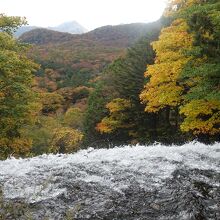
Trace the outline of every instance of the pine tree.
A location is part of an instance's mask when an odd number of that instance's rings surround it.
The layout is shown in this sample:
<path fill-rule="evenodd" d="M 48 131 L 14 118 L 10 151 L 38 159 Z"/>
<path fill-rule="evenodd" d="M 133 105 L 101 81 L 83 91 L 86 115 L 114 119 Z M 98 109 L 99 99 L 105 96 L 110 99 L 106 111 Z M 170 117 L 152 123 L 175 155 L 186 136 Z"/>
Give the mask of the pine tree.
<path fill-rule="evenodd" d="M 144 112 L 144 105 L 140 103 L 139 94 L 143 87 L 145 82 L 144 73 L 147 64 L 153 63 L 154 57 L 154 53 L 150 44 L 150 39 L 146 37 L 141 39 L 132 47 L 128 50 L 125 56 L 113 62 L 107 69 L 104 74 L 104 82 L 105 86 L 110 92 L 110 101 L 106 103 L 106 107 L 110 112 L 98 123 L 96 128 L 99 132 L 112 134 L 124 140 L 139 141 L 149 141 L 150 134 L 154 126 L 151 125 L 155 122 L 155 117 Z"/>

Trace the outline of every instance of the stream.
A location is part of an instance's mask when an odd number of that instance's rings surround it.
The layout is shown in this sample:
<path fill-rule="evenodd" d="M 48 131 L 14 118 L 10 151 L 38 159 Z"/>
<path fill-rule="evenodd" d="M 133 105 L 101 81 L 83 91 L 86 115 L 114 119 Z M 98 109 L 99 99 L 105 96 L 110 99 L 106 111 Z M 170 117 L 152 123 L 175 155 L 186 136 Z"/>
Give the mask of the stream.
<path fill-rule="evenodd" d="M 212 145 L 207 145 L 196 142 L 192 142 L 181 146 L 166 146 L 159 144 L 148 146 L 123 146 L 110 149 L 93 149 L 81 150 L 74 154 L 44 155 L 27 159 L 19 159 L 11 158 L 0 162 L 0 185 L 2 192 L 2 197 L 4 205 L 0 206 L 0 213 L 8 219 L 28 219 L 27 215 L 35 220 L 52 219 L 97 220 L 101 219 L 108 220 L 210 220 L 220 219 L 220 142 Z M 5 214 L 4 207 L 11 206 L 18 214 Z M 20 213 L 16 205 L 22 203 L 26 210 Z"/>

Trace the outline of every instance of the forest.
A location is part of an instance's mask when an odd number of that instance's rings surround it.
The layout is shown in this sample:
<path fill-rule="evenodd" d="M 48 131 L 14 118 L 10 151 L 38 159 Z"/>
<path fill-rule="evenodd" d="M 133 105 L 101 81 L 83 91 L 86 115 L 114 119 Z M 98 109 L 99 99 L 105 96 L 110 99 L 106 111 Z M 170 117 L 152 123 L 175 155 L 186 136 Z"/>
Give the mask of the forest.
<path fill-rule="evenodd" d="M 220 141 L 220 0 L 171 0 L 159 21 L 144 25 L 139 24 L 125 25 L 120 25 L 116 27 L 107 26 L 82 35 L 61 34 L 55 31 L 47 31 L 43 29 L 36 29 L 26 33 L 17 40 L 13 34 L 17 28 L 28 23 L 24 18 L 0 14 L 0 159 L 5 159 L 11 156 L 16 157 L 29 157 L 49 153 L 69 153 L 91 146 L 95 148 L 129 144 L 150 144 L 156 142 L 160 142 L 164 144 L 181 144 L 194 140 L 206 143 Z"/>

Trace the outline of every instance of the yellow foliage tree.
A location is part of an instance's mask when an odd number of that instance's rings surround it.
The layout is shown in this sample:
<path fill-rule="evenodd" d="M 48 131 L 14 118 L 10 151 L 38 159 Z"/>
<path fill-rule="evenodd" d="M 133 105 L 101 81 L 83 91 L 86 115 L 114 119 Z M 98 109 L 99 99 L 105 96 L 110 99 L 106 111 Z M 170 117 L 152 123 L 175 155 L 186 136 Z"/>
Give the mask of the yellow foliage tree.
<path fill-rule="evenodd" d="M 132 124 L 128 123 L 128 112 L 127 110 L 131 108 L 131 102 L 128 100 L 120 98 L 115 98 L 117 99 L 114 99 L 106 105 L 106 107 L 109 111 L 109 113 L 110 113 L 108 117 L 104 117 L 101 122 L 97 124 L 96 128 L 99 132 L 104 133 L 111 133 L 115 131 L 116 129 L 121 128 L 127 128 L 132 127 Z"/>
<path fill-rule="evenodd" d="M 45 93 L 41 93 L 41 101 L 43 106 L 42 110 L 43 114 L 51 114 L 51 113 L 53 114 L 57 112 L 58 110 L 62 108 L 62 103 L 64 102 L 64 98 L 62 96 L 55 92 L 50 93 L 48 92 L 43 92 Z"/>
<path fill-rule="evenodd" d="M 220 126 L 219 128 L 220 120 L 220 102 L 216 100 L 209 100 L 209 101 L 202 99 L 198 100 L 193 100 L 185 105 L 181 108 L 180 113 L 185 115 L 185 119 L 181 125 L 181 130 L 185 132 L 192 132 L 196 135 L 201 134 L 205 134 L 214 135 L 220 133 Z"/>
<path fill-rule="evenodd" d="M 147 71 L 145 75 L 151 79 L 146 85 L 140 96 L 143 103 L 146 103 L 146 111 L 151 112 L 156 112 L 167 107 L 171 108 L 180 109 L 179 113 L 184 116 L 183 121 L 180 127 L 183 132 L 190 132 L 199 137 L 215 135 L 217 136 L 220 132 L 220 93 L 219 88 L 220 82 L 219 74 L 220 66 L 219 62 L 220 56 L 220 38 L 219 1 L 215 0 L 211 1 L 195 0 L 171 0 L 169 6 L 166 11 L 166 15 L 171 16 L 175 19 L 170 26 L 163 29 L 158 41 L 151 43 L 156 52 L 155 64 L 148 66 Z"/>
<path fill-rule="evenodd" d="M 78 130 L 67 127 L 61 127 L 63 128 L 55 129 L 54 131 L 54 135 L 52 139 L 51 148 L 51 152 L 56 153 L 68 153 L 76 151 L 79 147 L 79 145 L 83 137 L 83 134 L 80 132 Z"/>
<path fill-rule="evenodd" d="M 150 82 L 146 84 L 146 85 L 140 96 L 142 102 L 147 104 L 145 110 L 149 112 L 157 112 L 161 109 L 168 107 L 175 107 L 180 105 L 182 101 L 182 97 L 181 96 L 184 90 L 184 88 L 179 84 L 178 80 L 181 72 L 185 64 L 190 60 L 190 56 L 186 56 L 183 51 L 189 50 L 192 46 L 193 37 L 187 32 L 187 26 L 186 22 L 182 19 L 177 19 L 168 27 L 163 29 L 160 36 L 158 41 L 152 43 L 153 48 L 156 52 L 155 64 L 148 66 L 145 75 L 146 77 L 150 77 Z"/>
<path fill-rule="evenodd" d="M 29 138 L 19 137 L 21 138 L 14 138 L 10 139 L 6 138 L 0 138 L 1 153 L 2 152 L 4 152 L 4 154 L 0 154 L 0 159 L 4 158 L 4 156 L 16 156 L 14 157 L 23 156 L 28 156 L 30 152 L 32 144 L 32 140 Z"/>

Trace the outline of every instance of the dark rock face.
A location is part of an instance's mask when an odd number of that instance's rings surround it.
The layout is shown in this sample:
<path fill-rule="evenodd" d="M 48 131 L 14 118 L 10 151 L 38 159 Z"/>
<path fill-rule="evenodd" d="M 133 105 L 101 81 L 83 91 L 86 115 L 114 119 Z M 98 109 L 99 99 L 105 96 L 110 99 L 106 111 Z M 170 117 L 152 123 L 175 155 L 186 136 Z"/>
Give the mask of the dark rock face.
<path fill-rule="evenodd" d="M 5 202 L 17 203 L 21 200 L 26 206 L 26 210 L 33 219 L 75 219 L 82 220 L 86 219 L 95 220 L 101 219 L 110 220 L 176 220 L 191 220 L 220 219 L 220 209 L 219 205 L 220 191 L 220 168 L 219 164 L 220 154 L 220 144 L 209 146 L 198 143 L 190 143 L 180 147 L 167 147 L 159 145 L 153 146 L 140 146 L 93 150 L 93 149 L 84 150 L 72 155 L 50 155 L 21 160 L 12 159 L 0 162 L 0 183 L 2 187 Z M 26 219 L 22 213 L 15 219 Z M 8 219 L 14 219 L 12 215 L 8 215 Z"/>

